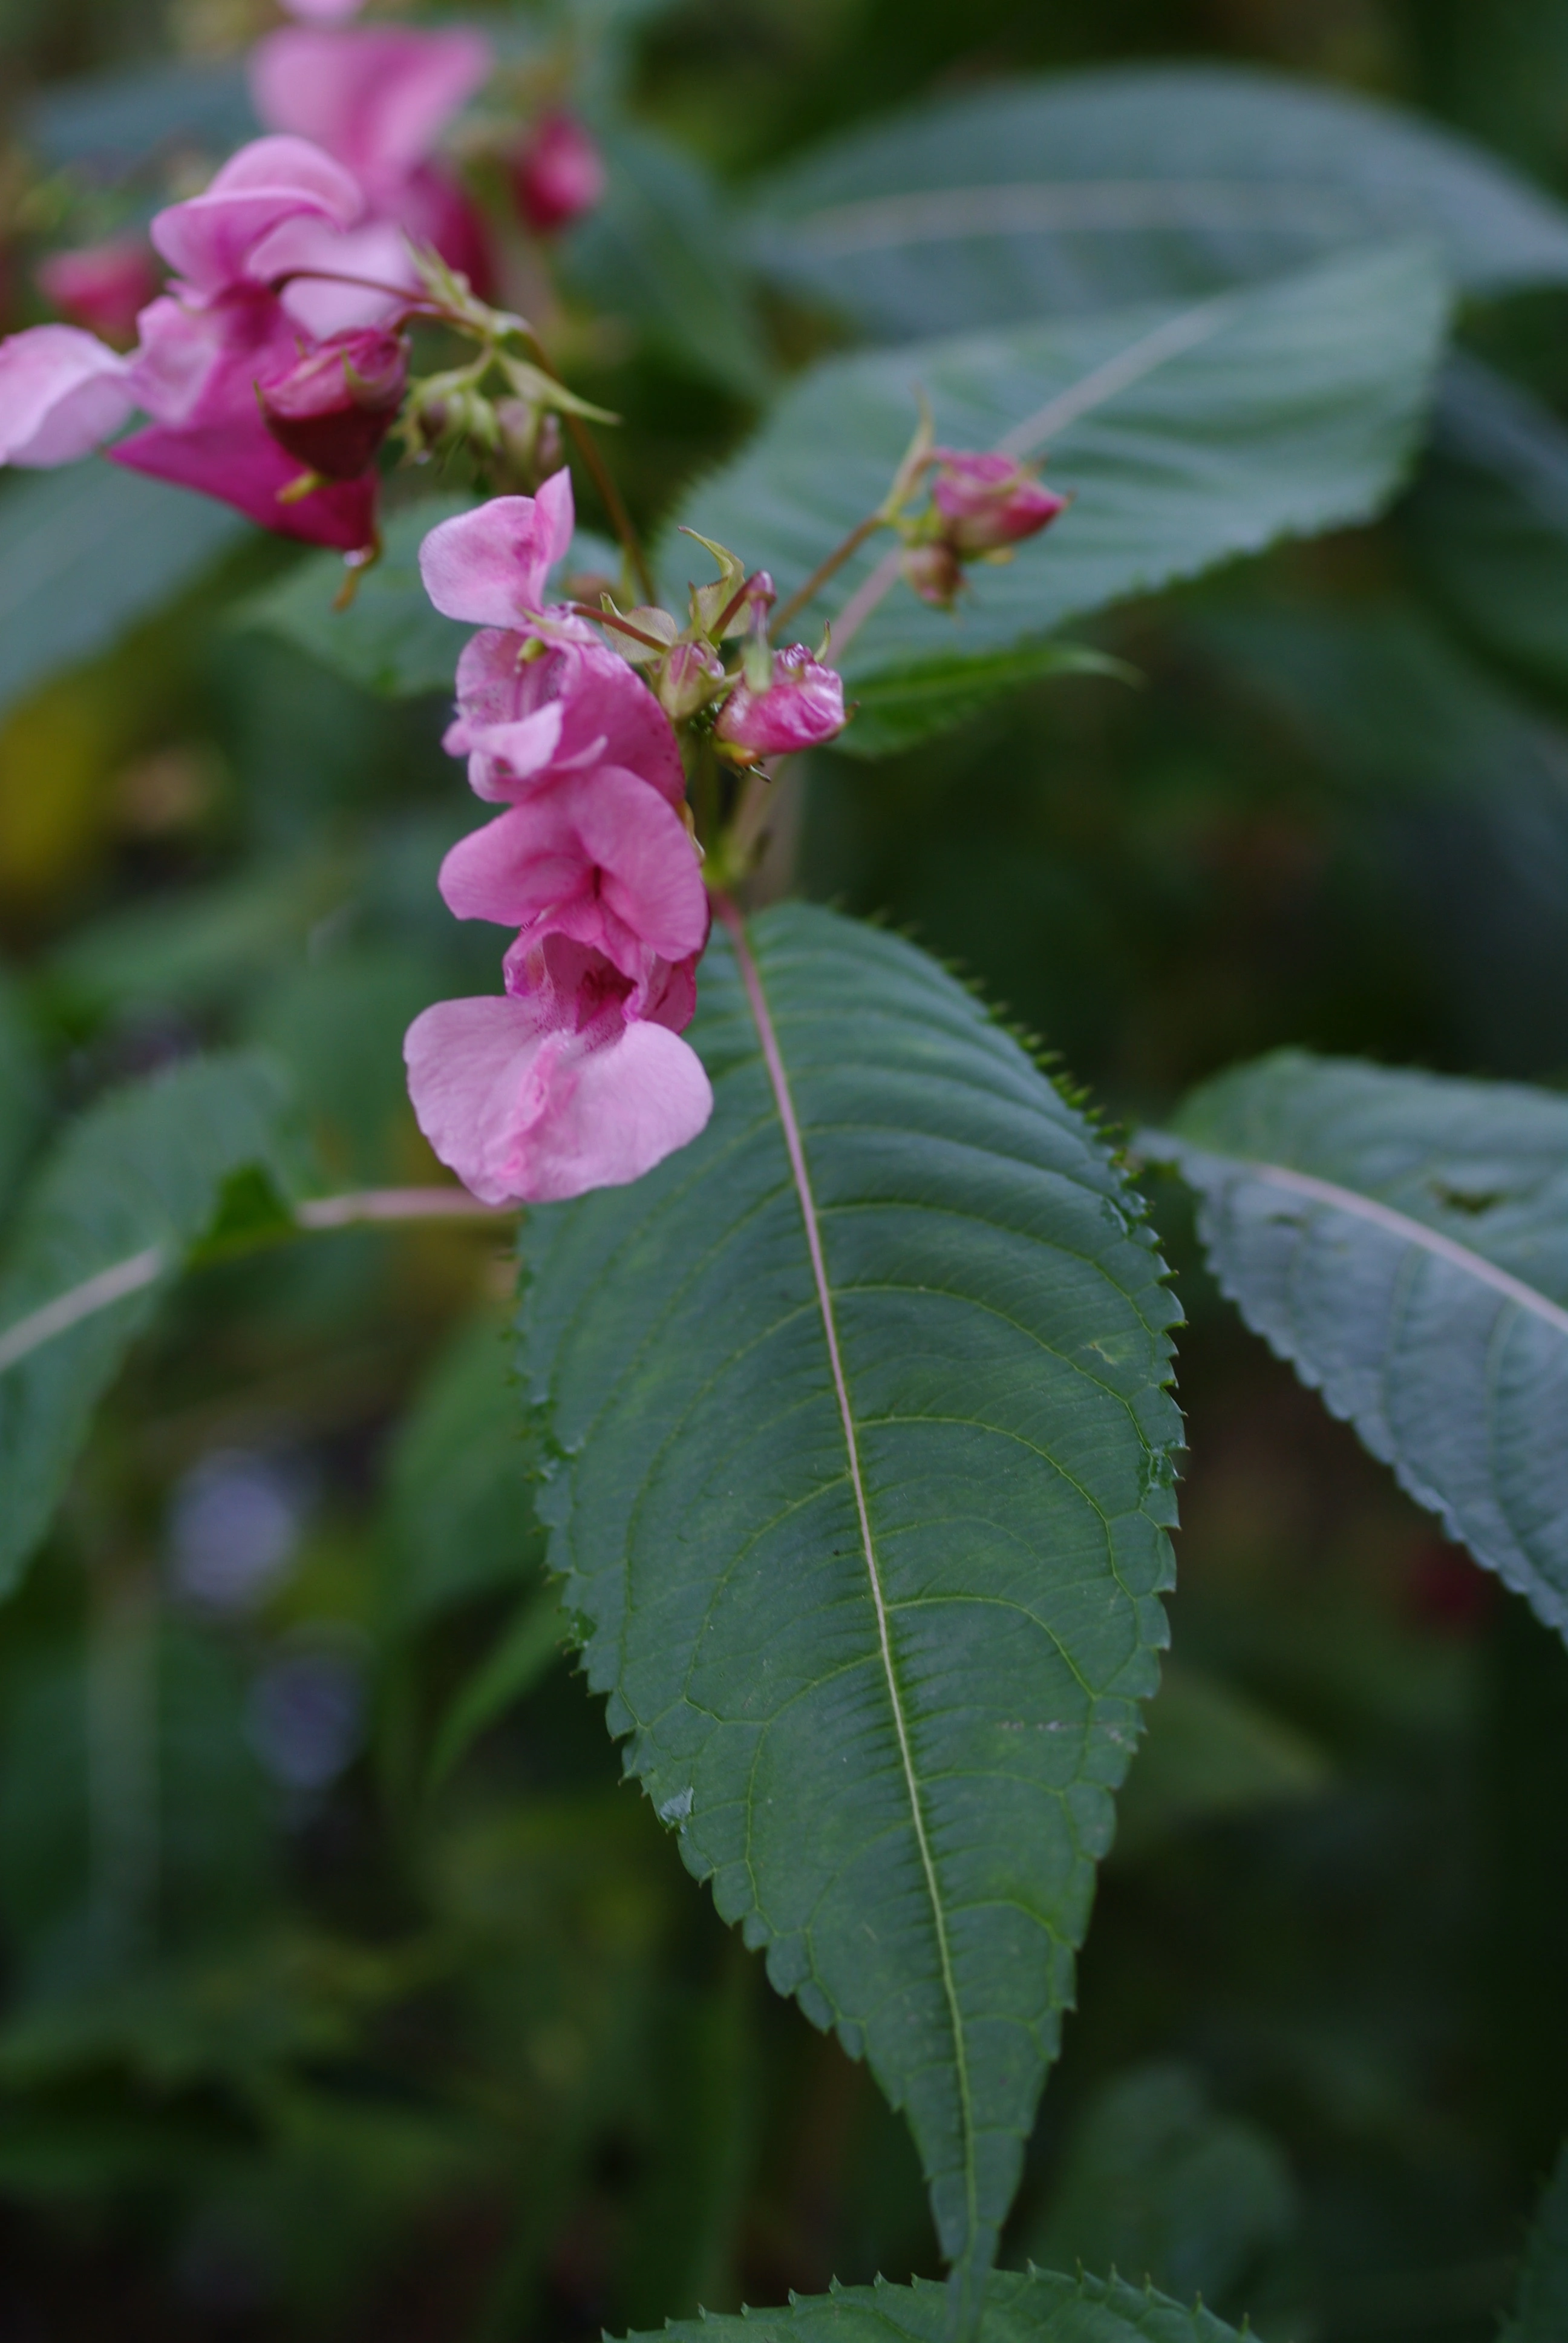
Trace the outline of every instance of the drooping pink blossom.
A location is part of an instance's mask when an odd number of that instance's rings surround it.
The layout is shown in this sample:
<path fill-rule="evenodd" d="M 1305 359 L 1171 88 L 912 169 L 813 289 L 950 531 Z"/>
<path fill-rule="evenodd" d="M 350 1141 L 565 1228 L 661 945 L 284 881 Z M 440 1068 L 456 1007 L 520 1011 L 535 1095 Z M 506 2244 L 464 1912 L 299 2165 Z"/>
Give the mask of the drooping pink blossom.
<path fill-rule="evenodd" d="M 590 764 L 628 769 L 678 807 L 685 794 L 685 776 L 670 723 L 648 688 L 621 658 L 591 635 L 586 624 L 569 637 L 556 620 L 548 638 L 487 629 L 473 638 L 460 656 L 457 676 L 458 714 L 444 738 L 448 754 L 467 757 L 470 784 L 480 798 L 504 801 Z"/>
<path fill-rule="evenodd" d="M 523 220 L 538 235 L 552 234 L 594 208 L 602 198 L 606 183 L 605 163 L 596 142 L 577 117 L 561 109 L 552 109 L 536 121 L 512 163 L 512 188 Z"/>
<path fill-rule="evenodd" d="M 315 25 L 282 28 L 257 44 L 250 61 L 251 94 L 258 116 L 268 127 L 309 140 L 353 173 L 375 220 L 395 226 L 417 244 L 430 244 L 482 294 L 493 272 L 483 225 L 455 178 L 432 158 L 441 132 L 493 69 L 493 51 L 482 35 L 468 28 L 339 27 Z"/>
<path fill-rule="evenodd" d="M 156 293 L 161 276 L 151 250 L 140 237 L 124 237 L 50 254 L 37 265 L 37 281 L 47 300 L 66 317 L 122 348 L 134 340 L 137 317 Z"/>
<path fill-rule="evenodd" d="M 761 691 L 753 691 L 743 682 L 737 685 L 721 709 L 714 736 L 732 754 L 749 760 L 819 746 L 836 736 L 847 722 L 840 676 L 814 659 L 806 646 L 797 643 L 774 655 L 772 682 Z"/>
<path fill-rule="evenodd" d="M 931 452 L 934 472 L 931 484 L 932 501 L 944 524 L 942 537 L 959 556 L 970 558 L 1008 547 L 1038 533 L 1064 510 L 1069 499 L 1044 488 L 1033 468 L 1004 454 L 935 447 Z"/>
<path fill-rule="evenodd" d="M 698 1136 L 712 1113 L 712 1091 L 700 1061 L 674 1029 L 690 1017 L 690 970 L 682 990 L 673 970 L 650 960 L 634 983 L 592 950 L 554 937 L 509 969 L 508 995 L 437 1003 L 415 1021 L 404 1045 L 417 1120 L 437 1153 L 477 1196 L 490 1203 L 549 1202 L 631 1182 Z"/>
<path fill-rule="evenodd" d="M 563 470 L 545 480 L 536 497 L 500 497 L 437 526 L 422 541 L 419 558 L 421 575 L 429 599 L 443 615 L 484 627 L 515 629 L 543 608 L 548 570 L 567 553 L 576 521 L 569 473 Z"/>
<path fill-rule="evenodd" d="M 129 361 L 78 327 L 47 324 L 24 330 L 0 344 L 0 463 L 45 469 L 73 461 L 89 453 L 127 417 L 137 401 Z"/>
<path fill-rule="evenodd" d="M 267 428 L 283 449 L 307 468 L 333 480 L 355 480 L 367 470 L 399 409 L 407 377 L 407 347 L 402 337 L 374 327 L 337 335 L 297 357 L 290 367 L 274 366 L 257 375 L 256 387 Z"/>
<path fill-rule="evenodd" d="M 455 916 L 487 920 L 518 929 L 526 944 L 553 933 L 594 949 L 629 979 L 648 951 L 673 962 L 700 950 L 708 930 L 708 904 L 692 841 L 678 814 L 638 775 L 601 765 L 541 788 L 453 847 L 442 864 L 438 885 Z"/>

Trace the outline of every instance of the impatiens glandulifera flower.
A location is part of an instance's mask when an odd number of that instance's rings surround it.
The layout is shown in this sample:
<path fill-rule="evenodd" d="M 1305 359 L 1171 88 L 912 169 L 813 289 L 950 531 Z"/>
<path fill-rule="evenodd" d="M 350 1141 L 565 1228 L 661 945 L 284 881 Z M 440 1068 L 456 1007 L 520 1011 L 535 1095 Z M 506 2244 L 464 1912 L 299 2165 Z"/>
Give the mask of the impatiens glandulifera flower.
<path fill-rule="evenodd" d="M 419 558 L 421 575 L 429 599 L 443 615 L 485 627 L 515 628 L 543 608 L 548 571 L 568 551 L 576 522 L 570 475 L 564 469 L 545 481 L 535 497 L 498 498 L 437 526 L 423 541 Z"/>
<path fill-rule="evenodd" d="M 631 771 L 675 807 L 684 799 L 685 779 L 679 752 L 669 724 L 646 685 L 579 620 L 552 621 L 548 637 L 487 629 L 474 637 L 460 657 L 457 672 L 457 716 L 444 738 L 448 754 L 467 757 L 470 785 L 482 799 L 517 801 L 528 790 L 589 765 L 609 765 Z"/>
<path fill-rule="evenodd" d="M 324 25 L 283 28 L 262 40 L 252 53 L 248 76 L 257 116 L 269 127 L 309 140 L 351 172 L 362 189 L 373 224 L 400 231 L 417 246 L 430 245 L 482 295 L 489 289 L 493 270 L 483 224 L 456 179 L 432 158 L 442 130 L 489 75 L 494 54 L 483 35 L 468 28 L 426 30 L 406 27 L 329 28 Z M 386 277 L 376 261 L 375 227 L 365 231 L 365 277 Z"/>
<path fill-rule="evenodd" d="M 37 266 L 37 281 L 47 300 L 66 317 L 122 348 L 135 341 L 137 317 L 157 291 L 161 275 L 152 251 L 140 237 L 126 237 L 49 255 Z"/>
<path fill-rule="evenodd" d="M 538 118 L 512 163 L 512 185 L 519 213 L 528 227 L 540 236 L 555 233 L 594 208 L 601 201 L 606 183 L 605 166 L 598 146 L 580 122 L 564 110 L 554 109 Z"/>
<path fill-rule="evenodd" d="M 47 324 L 25 330 L 0 343 L 0 462 L 32 468 L 49 468 L 87 455 L 127 417 L 137 401 L 128 360 L 78 327 Z"/>
<path fill-rule="evenodd" d="M 715 741 L 735 762 L 750 763 L 767 756 L 785 754 L 819 745 L 838 735 L 847 722 L 841 677 L 813 659 L 806 646 L 798 643 L 773 655 L 771 681 L 764 688 L 753 690 L 744 680 L 738 683 L 722 708 L 715 729 Z"/>
<path fill-rule="evenodd" d="M 258 375 L 256 389 L 266 424 L 274 439 L 310 472 L 338 481 L 356 479 L 367 468 L 397 413 L 407 378 L 408 348 L 401 337 L 371 327 L 339 335 L 297 357 L 294 365 Z"/>
<path fill-rule="evenodd" d="M 941 538 L 961 559 L 984 557 L 1036 535 L 1065 509 L 1069 499 L 1043 488 L 1035 468 L 1001 453 L 932 448 L 931 498 L 942 523 Z"/>

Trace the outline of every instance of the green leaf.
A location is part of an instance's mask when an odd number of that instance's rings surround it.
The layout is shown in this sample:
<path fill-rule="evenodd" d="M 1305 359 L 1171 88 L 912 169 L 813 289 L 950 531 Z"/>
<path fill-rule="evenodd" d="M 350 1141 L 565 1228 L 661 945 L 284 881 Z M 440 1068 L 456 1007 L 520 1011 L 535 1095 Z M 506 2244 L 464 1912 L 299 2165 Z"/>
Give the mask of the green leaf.
<path fill-rule="evenodd" d="M 1033 2268 L 1024 2273 L 995 2271 L 987 2283 L 979 2343 L 1238 2343 L 1234 2330 L 1200 2306 L 1190 2309 L 1150 2289 L 1082 2274 L 1071 2277 Z M 793 2298 L 787 2310 L 746 2309 L 739 2317 L 704 2315 L 697 2319 L 668 2321 L 657 2338 L 628 2338 L 628 2343 L 948 2343 L 946 2289 L 919 2278 L 909 2288 L 879 2279 L 872 2287 L 835 2288 L 827 2298 Z"/>
<path fill-rule="evenodd" d="M 128 71 L 79 77 L 49 88 L 33 98 L 22 118 L 26 142 L 53 167 L 90 166 L 95 179 L 121 177 L 146 170 L 149 156 L 157 150 L 202 150 L 215 160 L 257 134 L 244 69 L 237 60 L 220 63 L 166 62 Z"/>
<path fill-rule="evenodd" d="M 328 552 L 307 556 L 276 584 L 248 598 L 235 613 L 236 623 L 273 636 L 367 691 L 384 697 L 402 698 L 451 690 L 458 656 L 474 629 L 438 613 L 425 594 L 417 558 L 424 538 L 443 520 L 474 508 L 475 497 L 463 494 L 427 498 L 397 510 L 385 524 L 383 558 L 363 576 L 347 610 L 333 608 L 345 576 L 341 558 Z M 574 568 L 619 573 L 619 550 L 588 531 L 578 531 L 567 558 L 567 575 Z"/>
<path fill-rule="evenodd" d="M 110 646 L 182 592 L 246 535 L 251 524 L 226 505 L 91 458 L 57 471 L 9 478 L 0 495 L 0 708 Z"/>
<path fill-rule="evenodd" d="M 1279 284 L 1180 309 L 1141 310 L 829 361 L 802 378 L 738 461 L 692 493 L 679 518 L 736 548 L 789 595 L 884 496 L 914 423 L 917 383 L 931 400 L 940 441 L 976 448 L 1000 443 L 1025 455 L 1050 447 L 1051 484 L 1075 493 L 1072 508 L 1003 568 L 978 564 L 957 617 L 928 608 L 898 578 L 842 650 L 851 694 L 909 701 L 929 664 L 950 697 L 960 665 L 971 661 L 977 699 L 992 662 L 1030 655 L 1063 621 L 1194 575 L 1227 558 L 1261 551 L 1282 536 L 1313 532 L 1371 518 L 1397 486 L 1419 424 L 1446 313 L 1442 284 L 1429 253 L 1406 246 L 1339 260 Z M 888 555 L 880 536 L 853 558 L 797 622 L 804 634 L 843 614 Z M 660 563 L 672 589 L 692 571 L 689 541 L 667 538 Z"/>
<path fill-rule="evenodd" d="M 870 2067 L 916 2135 L 943 2249 L 970 2288 L 994 2255 L 1087 1920 L 1093 1880 L 1161 1643 L 1178 1415 L 1165 1389 L 1174 1305 L 1123 1180 L 1093 1130 L 965 990 L 910 944 L 817 909 L 789 904 L 752 920 L 744 961 L 726 933 L 708 954 L 692 1034 L 716 1086 L 708 1131 L 637 1185 L 534 1212 L 526 1224 L 523 1369 L 550 1444 L 538 1510 L 611 1731 L 722 1915 L 767 1954 L 769 1979 Z"/>
<path fill-rule="evenodd" d="M 1461 284 L 1482 292 L 1568 277 L 1568 212 L 1490 156 L 1458 136 L 1363 97 L 1248 69 L 1179 66 L 1093 71 L 964 95 L 849 133 L 787 166 L 763 186 L 752 217 L 751 248 L 769 274 L 834 306 L 872 335 L 895 339 L 1100 309 L 1120 302 L 1190 296 L 1287 270 L 1322 255 L 1391 236 L 1431 236 Z"/>
<path fill-rule="evenodd" d="M 0 1280 L 0 1480 L 6 1496 L 0 1516 L 0 1594 L 8 1591 L 47 1526 L 100 1398 L 166 1287 L 213 1222 L 230 1175 L 254 1164 L 286 1194 L 295 1183 L 283 1142 L 284 1102 L 278 1077 L 267 1061 L 238 1053 L 196 1061 L 106 1096 L 68 1127 L 43 1164 L 18 1216 Z"/>
<path fill-rule="evenodd" d="M 1543 2193 L 1533 2224 L 1519 2279 L 1513 2312 L 1500 2333 L 1499 2343 L 1558 2343 L 1568 2331 L 1568 2147 L 1564 2147 Z"/>
<path fill-rule="evenodd" d="M 20 989 L 9 973 L 0 969 L 0 1212 L 7 1207 L 45 1117 L 46 1092 L 42 1049 L 23 1002 Z"/>
<path fill-rule="evenodd" d="M 1568 1458 L 1561 1434 L 1568 1393 L 1568 1100 L 1521 1087 L 1427 1076 L 1283 1051 L 1203 1086 L 1184 1105 L 1171 1132 L 1140 1139 L 1142 1151 L 1174 1162 L 1200 1197 L 1199 1228 L 1216 1277 L 1244 1318 L 1447 1528 L 1556 1628 L 1568 1634 Z"/>
<path fill-rule="evenodd" d="M 1299 2217 L 1296 2194 L 1285 2158 L 1266 2132 L 1214 2108 L 1201 2076 L 1185 2066 L 1160 2062 L 1122 2074 L 1096 2092 L 1073 2130 L 1046 2214 L 1027 2237 L 1027 2256 L 1053 2268 L 1112 2268 L 1174 2295 L 1244 2309 L 1247 2288 L 1290 2238 Z"/>
<path fill-rule="evenodd" d="M 1399 516 L 1420 579 L 1471 639 L 1517 671 L 1559 694 L 1568 693 L 1568 432 L 1545 407 L 1473 358 L 1457 353 L 1443 372 L 1432 443 L 1413 493 Z"/>
<path fill-rule="evenodd" d="M 1136 684 L 1137 672 L 1120 660 L 1085 647 L 1049 639 L 982 658 L 932 656 L 904 670 L 891 669 L 856 683 L 854 720 L 838 745 L 846 752 L 869 759 L 901 749 L 978 714 L 1000 691 L 1062 675 L 1095 675 Z"/>
<path fill-rule="evenodd" d="M 770 377 L 752 296 L 730 249 L 730 209 L 717 185 L 692 155 L 648 132 L 621 126 L 602 132 L 608 176 L 605 199 L 573 233 L 563 256 L 568 284 L 602 315 L 630 326 L 638 337 L 682 367 L 748 401 L 765 397 Z"/>

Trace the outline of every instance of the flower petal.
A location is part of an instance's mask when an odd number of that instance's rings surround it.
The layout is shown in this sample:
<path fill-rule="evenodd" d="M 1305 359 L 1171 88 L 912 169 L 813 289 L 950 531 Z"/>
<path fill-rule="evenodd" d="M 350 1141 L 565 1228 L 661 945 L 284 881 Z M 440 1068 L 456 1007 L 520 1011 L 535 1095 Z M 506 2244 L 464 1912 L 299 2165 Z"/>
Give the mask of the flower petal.
<path fill-rule="evenodd" d="M 0 462 L 37 469 L 72 462 L 90 453 L 129 415 L 136 401 L 128 361 L 88 333 L 66 325 L 45 325 L 20 332 L 0 344 Z"/>
<path fill-rule="evenodd" d="M 542 607 L 548 569 L 567 552 L 574 528 L 574 509 L 569 472 L 562 469 L 543 483 L 536 498 L 508 497 L 491 499 L 472 511 L 441 523 L 424 538 L 419 556 L 421 574 L 429 598 L 443 615 L 487 627 L 515 628 L 520 618 Z"/>
<path fill-rule="evenodd" d="M 278 491 L 300 476 L 301 467 L 267 433 L 257 411 L 253 419 L 178 431 L 156 425 L 136 434 L 107 451 L 111 461 L 228 503 L 273 533 L 341 550 L 357 551 L 374 539 L 377 483 L 374 474 L 348 482 L 331 482 L 292 503 L 280 503 Z"/>
<path fill-rule="evenodd" d="M 209 294 L 247 278 L 255 249 L 284 221 L 299 216 L 317 216 L 341 229 L 351 226 L 364 214 L 365 197 L 356 180 L 326 153 L 297 137 L 278 136 L 254 140 L 230 159 L 203 195 L 164 209 L 154 216 L 148 230 L 155 246 L 191 287 Z"/>
<path fill-rule="evenodd" d="M 495 60 L 489 42 L 473 29 L 426 30 L 385 27 L 335 29 L 299 26 L 280 29 L 261 41 L 252 54 L 248 76 L 256 116 L 269 128 L 312 141 L 356 174 L 380 207 L 392 189 L 430 154 L 444 126 L 487 78 Z"/>

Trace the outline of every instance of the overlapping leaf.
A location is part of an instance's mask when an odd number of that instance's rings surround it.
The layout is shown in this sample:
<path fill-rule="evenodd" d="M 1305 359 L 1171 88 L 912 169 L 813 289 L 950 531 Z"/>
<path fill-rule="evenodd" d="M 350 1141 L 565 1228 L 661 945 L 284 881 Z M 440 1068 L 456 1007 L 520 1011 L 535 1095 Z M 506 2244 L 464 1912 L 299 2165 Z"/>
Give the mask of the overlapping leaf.
<path fill-rule="evenodd" d="M 237 1054 L 196 1061 L 111 1095 L 82 1115 L 45 1160 L 12 1232 L 0 1290 L 0 1592 L 7 1591 L 47 1524 L 99 1399 L 185 1257 L 214 1222 L 226 1182 L 242 1171 L 257 1170 L 286 1193 L 290 1172 L 283 1133 L 284 1104 L 279 1078 L 266 1060 Z M 34 1339 L 24 1347 L 19 1335 L 30 1321 Z"/>
<path fill-rule="evenodd" d="M 1362 97 L 1260 72 L 1212 66 L 1112 68 L 965 95 L 849 133 L 789 166 L 761 189 L 752 220 L 753 248 L 769 272 L 841 309 L 867 332 L 896 340 L 1204 291 L 1278 273 L 1330 251 L 1406 233 L 1433 236 L 1458 280 L 1480 291 L 1568 277 L 1568 212 L 1491 156 L 1452 134 Z"/>
<path fill-rule="evenodd" d="M 1070 2277 L 1031 2268 L 1027 2273 L 996 2272 L 987 2288 L 979 2343 L 1236 2343 L 1235 2330 L 1199 2306 L 1189 2308 L 1147 2288 L 1086 2275 Z M 947 2336 L 945 2291 L 929 2281 L 906 2288 L 879 2280 L 873 2287 L 837 2288 L 826 2298 L 794 2298 L 788 2308 L 668 2322 L 659 2338 L 629 2338 L 633 2343 L 944 2343 Z"/>
<path fill-rule="evenodd" d="M 1284 1051 L 1221 1078 L 1189 1099 L 1170 1132 L 1140 1143 L 1175 1162 L 1201 1197 L 1200 1229 L 1217 1278 L 1247 1320 L 1397 1475 L 1402 1485 L 1554 1626 L 1568 1633 L 1568 1100 L 1521 1087 L 1440 1078 Z"/>
<path fill-rule="evenodd" d="M 1164 1389 L 1173 1306 L 1120 1177 L 1091 1128 L 969 995 L 910 945 L 818 910 L 789 905 L 750 923 L 748 965 L 721 940 L 705 960 L 696 1041 L 716 1085 L 707 1133 L 638 1184 L 529 1216 L 522 1368 L 546 1427 L 550 1462 L 539 1503 L 595 1685 L 636 1774 L 724 1916 L 767 1952 L 770 1979 L 869 2063 L 915 2132 L 944 2249 L 971 2281 L 990 2261 L 1071 1986 L 1073 1959 L 1162 1633 L 1176 1413 Z"/>
<path fill-rule="evenodd" d="M 1050 447 L 1051 484 L 1074 493 L 1072 508 L 1005 568 L 978 567 L 958 618 L 930 608 L 897 580 L 843 648 L 847 679 L 868 697 L 867 722 L 844 739 L 866 754 L 949 720 L 1008 679 L 1007 663 L 1063 622 L 1296 534 L 1361 521 L 1376 511 L 1400 481 L 1422 412 L 1446 312 L 1441 273 L 1424 248 L 1399 247 L 1334 261 L 1278 284 L 1180 308 L 1142 309 L 827 362 L 789 392 L 762 433 L 730 468 L 691 492 L 681 518 L 768 569 L 786 595 L 882 499 L 914 424 L 917 384 L 933 404 L 939 441 L 1030 454 Z M 806 632 L 847 611 L 885 555 L 886 539 L 873 539 L 798 622 Z M 672 538 L 660 554 L 668 587 L 695 573 L 694 548 Z"/>

